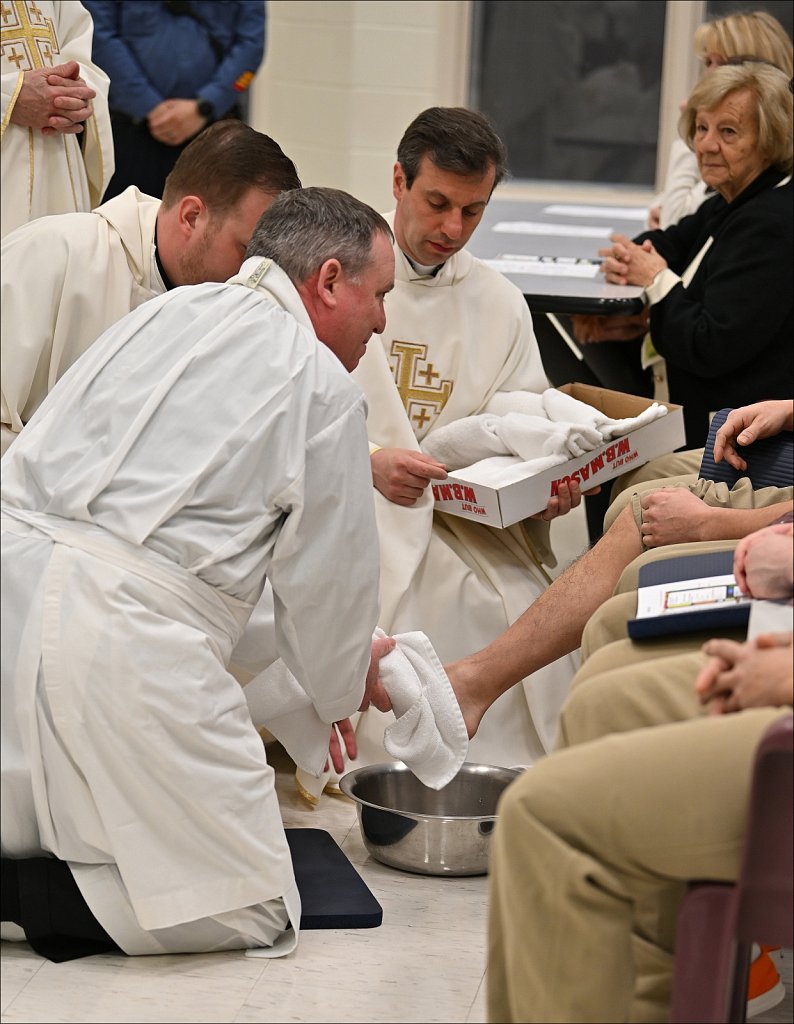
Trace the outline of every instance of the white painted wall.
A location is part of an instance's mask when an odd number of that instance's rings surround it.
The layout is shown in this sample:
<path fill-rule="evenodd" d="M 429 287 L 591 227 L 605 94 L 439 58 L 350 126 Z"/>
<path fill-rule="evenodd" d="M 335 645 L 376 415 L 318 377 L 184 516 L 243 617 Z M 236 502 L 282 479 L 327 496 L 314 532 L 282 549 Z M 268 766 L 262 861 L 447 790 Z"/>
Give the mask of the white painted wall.
<path fill-rule="evenodd" d="M 470 15 L 466 0 L 270 0 L 268 11 L 268 43 L 265 63 L 252 86 L 250 120 L 254 127 L 272 136 L 295 162 L 304 185 L 326 185 L 345 189 L 381 210 L 391 209 L 391 173 L 398 141 L 412 118 L 431 105 L 465 105 Z"/>

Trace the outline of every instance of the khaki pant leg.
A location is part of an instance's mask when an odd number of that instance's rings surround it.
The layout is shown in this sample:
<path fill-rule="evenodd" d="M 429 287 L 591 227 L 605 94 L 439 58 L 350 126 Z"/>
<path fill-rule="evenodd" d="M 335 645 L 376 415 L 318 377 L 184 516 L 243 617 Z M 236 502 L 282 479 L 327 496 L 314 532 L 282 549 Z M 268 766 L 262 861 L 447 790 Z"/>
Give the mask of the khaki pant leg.
<path fill-rule="evenodd" d="M 637 642 L 626 639 L 607 644 L 595 651 L 582 665 L 575 675 L 570 688 L 569 694 L 584 681 L 597 675 L 612 673 L 626 667 L 632 667 L 637 671 L 642 671 L 646 663 L 677 656 L 698 653 L 702 644 L 690 642 L 687 636 L 678 638 L 664 637 L 653 640 Z"/>
<path fill-rule="evenodd" d="M 610 527 L 626 505 L 633 503 L 635 496 L 639 498 L 646 493 L 668 487 L 685 487 L 692 490 L 698 482 L 697 473 L 686 473 L 662 479 L 651 479 L 626 487 L 613 497 L 604 518 L 604 533 Z"/>
<path fill-rule="evenodd" d="M 583 631 L 581 646 L 582 661 L 589 661 L 595 652 L 618 641 L 628 641 L 628 621 L 636 616 L 639 571 L 644 565 L 677 557 L 721 551 L 732 551 L 736 548 L 737 540 L 728 540 L 677 545 L 648 550 L 632 561 L 622 573 L 616 586 L 614 596 L 604 603 L 589 619 Z M 638 648 L 645 651 L 638 659 L 697 647 L 712 637 L 710 632 L 667 637 L 656 641 L 643 640 L 635 643 Z M 743 628 L 720 632 L 720 636 L 737 639 L 744 639 L 747 631 Z"/>
<path fill-rule="evenodd" d="M 704 448 L 671 453 L 654 459 L 637 469 L 618 477 L 613 484 L 609 501 L 613 501 L 624 491 L 649 482 L 656 482 L 658 486 L 664 486 L 664 481 L 670 478 L 688 475 L 698 476 L 705 449 Z"/>
<path fill-rule="evenodd" d="M 708 640 L 713 638 L 713 630 L 662 637 L 652 640 L 630 641 L 628 634 L 628 621 L 635 617 L 637 604 L 636 592 L 618 594 L 604 603 L 588 622 L 583 633 L 581 644 L 582 669 L 590 673 L 597 670 L 589 664 L 597 653 L 606 648 L 610 650 L 609 660 L 620 665 L 698 649 Z M 746 638 L 746 627 L 720 631 L 719 635 L 726 638 L 741 640 Z"/>
<path fill-rule="evenodd" d="M 738 543 L 737 539 L 685 543 L 673 545 L 666 545 L 660 548 L 653 548 L 645 551 L 631 562 L 622 572 L 615 587 L 614 594 L 620 594 L 636 591 L 639 585 L 639 570 L 645 565 L 676 558 L 722 551 L 733 551 Z"/>
<path fill-rule="evenodd" d="M 664 1021 L 668 1019 L 673 945 L 677 909 L 687 881 L 693 878 L 734 879 L 739 865 L 753 757 L 762 733 L 781 711 L 756 708 L 736 715 L 712 716 L 615 735 L 555 752 L 529 770 L 508 789 L 500 804 L 491 861 L 489 938 L 488 1013 L 490 1022 L 583 1022 Z"/>
<path fill-rule="evenodd" d="M 708 480 L 700 480 L 692 475 L 683 475 L 662 480 L 652 480 L 623 490 L 611 503 L 604 519 L 604 532 L 608 529 L 626 505 L 632 505 L 637 529 L 641 530 L 641 498 L 644 493 L 668 487 L 685 487 L 711 507 L 743 510 L 758 509 L 792 500 L 794 487 L 768 487 L 754 490 L 748 478 L 742 478 L 730 489 L 727 484 Z"/>
<path fill-rule="evenodd" d="M 582 660 L 586 662 L 600 648 L 628 637 L 627 622 L 636 615 L 636 592 L 614 596 L 601 605 L 588 621 L 583 631 L 580 647 Z"/>
<path fill-rule="evenodd" d="M 622 732 L 696 718 L 705 713 L 694 690 L 696 676 L 707 660 L 699 649 L 664 655 L 649 660 L 617 663 L 622 652 L 605 648 L 593 658 L 601 664 L 602 672 L 577 672 L 561 713 L 557 741 L 557 749 L 592 741 L 616 732 Z"/>
<path fill-rule="evenodd" d="M 740 479 L 731 489 L 725 484 L 707 480 L 699 480 L 693 488 L 693 492 L 710 506 L 744 510 L 766 508 L 775 504 L 791 501 L 794 494 L 794 487 L 767 487 L 754 489 L 749 479 L 745 477 Z"/>

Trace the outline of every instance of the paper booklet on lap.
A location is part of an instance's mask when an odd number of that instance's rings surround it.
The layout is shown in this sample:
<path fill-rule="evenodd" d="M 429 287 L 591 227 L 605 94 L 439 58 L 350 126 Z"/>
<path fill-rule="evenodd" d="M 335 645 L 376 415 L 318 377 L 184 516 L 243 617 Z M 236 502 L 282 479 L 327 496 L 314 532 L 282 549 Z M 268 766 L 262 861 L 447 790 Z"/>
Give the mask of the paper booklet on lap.
<path fill-rule="evenodd" d="M 693 632 L 714 631 L 716 635 L 725 630 L 746 627 L 749 618 L 752 601 L 740 592 L 733 573 L 733 551 L 720 551 L 703 554 L 675 557 L 643 566 L 639 572 L 638 603 L 636 618 L 628 622 L 628 634 L 632 640 Z"/>

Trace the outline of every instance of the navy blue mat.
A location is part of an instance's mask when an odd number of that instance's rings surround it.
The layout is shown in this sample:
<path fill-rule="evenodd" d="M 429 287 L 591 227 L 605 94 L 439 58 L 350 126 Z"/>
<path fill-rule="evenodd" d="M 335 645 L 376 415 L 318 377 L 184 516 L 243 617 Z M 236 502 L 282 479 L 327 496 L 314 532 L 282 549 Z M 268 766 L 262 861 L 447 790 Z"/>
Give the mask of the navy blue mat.
<path fill-rule="evenodd" d="M 381 926 L 383 914 L 382 908 L 341 849 L 328 832 L 313 828 L 286 828 L 285 832 L 292 856 L 294 872 L 302 903 L 301 929 L 370 928 Z"/>

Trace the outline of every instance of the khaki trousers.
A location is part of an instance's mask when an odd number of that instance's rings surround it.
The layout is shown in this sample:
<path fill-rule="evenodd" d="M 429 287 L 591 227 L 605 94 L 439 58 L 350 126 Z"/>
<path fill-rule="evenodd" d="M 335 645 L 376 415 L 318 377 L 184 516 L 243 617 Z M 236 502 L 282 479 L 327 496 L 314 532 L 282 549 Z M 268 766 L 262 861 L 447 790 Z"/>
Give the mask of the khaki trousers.
<path fill-rule="evenodd" d="M 612 486 L 610 500 L 614 501 L 621 492 L 652 481 L 657 486 L 666 486 L 669 478 L 691 475 L 696 479 L 701 465 L 705 450 L 703 448 L 672 453 L 653 459 L 639 468 L 616 478 Z"/>
<path fill-rule="evenodd" d="M 755 709 L 729 716 L 706 716 L 625 732 L 613 732 L 619 722 L 648 721 L 666 712 L 655 701 L 653 683 L 642 684 L 646 702 L 631 689 L 627 672 L 621 694 L 611 692 L 608 681 L 596 676 L 582 686 L 578 709 L 565 715 L 564 728 L 570 737 L 585 737 L 602 729 L 613 734 L 557 751 L 531 768 L 510 787 L 501 801 L 491 860 L 488 989 L 488 1016 L 490 1022 L 647 1022 L 668 1020 L 676 913 L 689 878 L 735 879 L 739 867 L 753 759 L 761 735 L 782 710 Z M 685 714 L 683 688 L 670 713 Z M 633 713 L 619 706 L 625 695 L 632 696 Z M 614 721 L 607 712 L 610 706 L 618 711 Z"/>
<path fill-rule="evenodd" d="M 589 619 L 583 632 L 581 645 L 582 659 L 586 660 L 602 647 L 624 639 L 629 644 L 627 622 L 635 616 L 637 608 L 637 592 L 639 571 L 644 565 L 672 558 L 726 550 L 733 551 L 738 542 L 733 540 L 688 543 L 647 550 L 631 562 L 620 576 L 612 598 L 605 602 Z M 708 639 L 711 635 L 689 634 L 689 636 L 664 638 L 658 641 L 642 641 L 635 644 L 639 649 L 651 652 L 652 658 L 662 653 L 699 646 Z M 733 631 L 724 635 L 742 638 L 743 634 Z"/>

